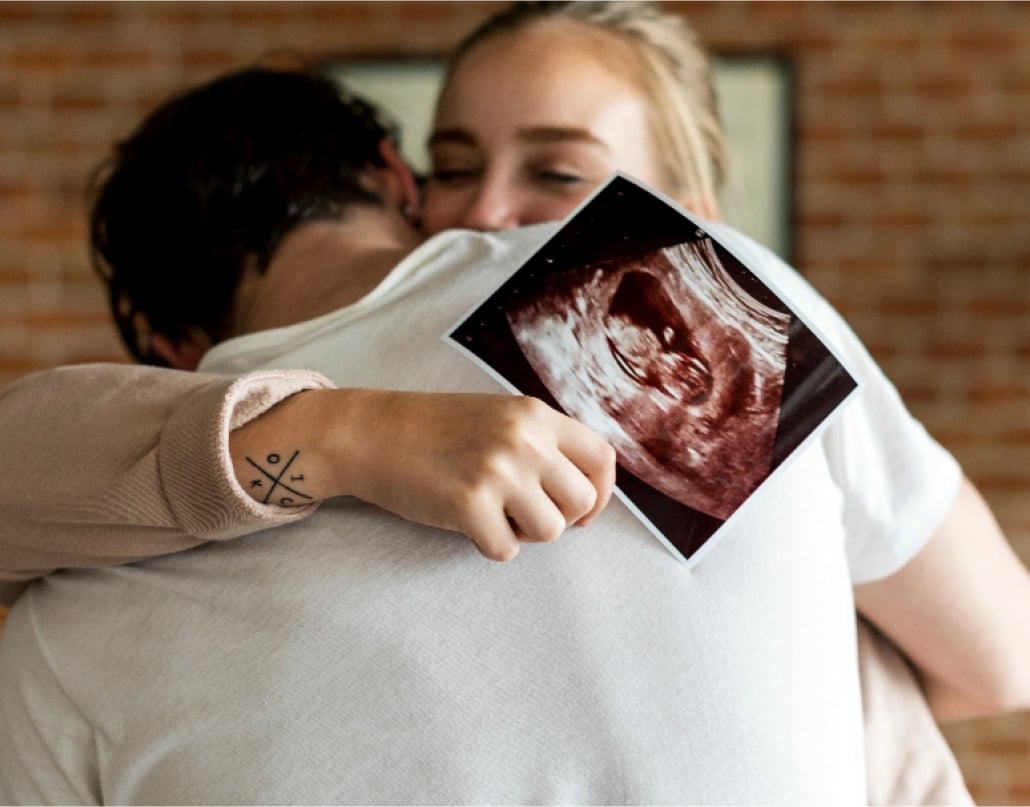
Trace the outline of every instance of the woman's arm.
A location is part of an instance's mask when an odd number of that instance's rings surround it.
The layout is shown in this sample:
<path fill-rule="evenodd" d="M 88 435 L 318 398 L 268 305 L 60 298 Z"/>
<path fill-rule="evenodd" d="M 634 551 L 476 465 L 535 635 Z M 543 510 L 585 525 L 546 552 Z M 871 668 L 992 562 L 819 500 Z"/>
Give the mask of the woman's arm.
<path fill-rule="evenodd" d="M 0 602 L 11 602 L 25 582 L 59 568 L 111 565 L 186 549 L 208 540 L 230 538 L 300 518 L 307 510 L 260 506 L 236 485 L 227 444 L 230 428 L 247 422 L 298 391 L 330 385 L 321 375 L 305 371 L 266 371 L 235 378 L 128 365 L 94 364 L 60 368 L 26 376 L 0 391 L 0 443 L 6 463 L 5 483 L 0 490 Z"/>
<path fill-rule="evenodd" d="M 568 525 L 587 522 L 608 502 L 614 485 L 615 451 L 590 430 L 534 399 L 504 395 L 434 394 L 363 390 L 333 390 L 324 376 L 306 371 L 266 371 L 233 378 L 127 365 L 81 365 L 31 375 L 0 391 L 0 442 L 14 472 L 0 494 L 0 602 L 11 602 L 26 582 L 60 568 L 114 565 L 190 548 L 206 541 L 232 538 L 301 518 L 325 498 L 351 494 L 414 521 L 466 533 L 486 557 L 506 561 L 517 554 L 520 541 L 553 541 Z"/>
<path fill-rule="evenodd" d="M 844 359 L 863 388 L 829 428 L 823 441 L 830 469 L 843 495 L 843 516 L 848 535 L 847 547 L 858 609 L 907 655 L 918 669 L 936 718 L 949 719 L 1030 707 L 1030 582 L 1026 568 L 1009 546 L 992 513 L 949 453 L 943 450 L 909 414 L 898 393 L 846 322 L 804 279 L 767 250 L 730 233 L 733 240 L 804 312 Z"/>
<path fill-rule="evenodd" d="M 1030 708 L 1030 574 L 1008 544 L 992 514 L 975 487 L 966 478 L 943 522 L 923 549 L 897 573 L 878 581 L 856 586 L 856 600 L 860 611 L 890 637 L 916 665 L 935 716 L 942 721 Z"/>
<path fill-rule="evenodd" d="M 313 390 L 291 398 L 232 434 L 230 446 L 238 483 L 256 499 L 289 507 L 338 495 L 351 495 L 416 522 L 466 534 L 485 557 L 503 562 L 517 556 L 521 541 L 553 541 L 571 524 L 586 525 L 609 501 L 615 478 L 615 450 L 585 426 L 532 397 L 462 393 L 432 393 L 353 389 Z"/>

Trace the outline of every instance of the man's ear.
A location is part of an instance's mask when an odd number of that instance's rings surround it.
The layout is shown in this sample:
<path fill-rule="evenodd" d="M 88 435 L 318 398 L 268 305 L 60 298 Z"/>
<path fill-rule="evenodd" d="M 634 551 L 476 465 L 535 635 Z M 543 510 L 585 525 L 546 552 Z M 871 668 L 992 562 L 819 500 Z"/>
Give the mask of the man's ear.
<path fill-rule="evenodd" d="M 198 330 L 193 329 L 183 338 L 175 341 L 163 334 L 156 333 L 151 336 L 151 348 L 153 352 L 165 360 L 171 367 L 182 370 L 195 371 L 204 355 L 211 346 L 210 338 Z"/>
<path fill-rule="evenodd" d="M 394 201 L 413 225 L 417 226 L 420 218 L 421 197 L 414 173 L 403 158 L 398 152 L 396 147 L 388 138 L 384 138 L 379 145 L 380 155 L 385 164 L 384 177 L 386 184 L 386 197 Z"/>

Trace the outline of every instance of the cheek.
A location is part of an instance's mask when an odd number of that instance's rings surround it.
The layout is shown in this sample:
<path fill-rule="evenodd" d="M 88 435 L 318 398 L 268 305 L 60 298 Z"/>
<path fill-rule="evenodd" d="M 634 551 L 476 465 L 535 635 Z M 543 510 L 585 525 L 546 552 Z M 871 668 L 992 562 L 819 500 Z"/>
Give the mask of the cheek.
<path fill-rule="evenodd" d="M 594 184 L 557 197 L 544 193 L 539 193 L 527 195 L 519 211 L 519 224 L 526 225 L 554 221 L 564 218 L 577 208 L 581 202 L 591 194 L 598 185 Z"/>
<path fill-rule="evenodd" d="M 522 226 L 559 220 L 568 215 L 593 192 L 599 183 L 591 183 L 557 196 L 528 184 L 519 185 L 493 197 L 486 206 L 490 207 L 488 217 L 511 226 Z M 480 216 L 485 212 L 477 207 L 479 188 L 452 188 L 430 184 L 424 193 L 422 212 L 422 231 L 428 237 L 448 229 L 484 229 Z"/>
<path fill-rule="evenodd" d="M 422 210 L 422 230 L 427 235 L 434 235 L 442 231 L 463 226 L 462 222 L 463 212 L 466 208 L 466 193 L 459 190 L 442 188 L 430 185 L 426 189 L 423 197 Z"/>

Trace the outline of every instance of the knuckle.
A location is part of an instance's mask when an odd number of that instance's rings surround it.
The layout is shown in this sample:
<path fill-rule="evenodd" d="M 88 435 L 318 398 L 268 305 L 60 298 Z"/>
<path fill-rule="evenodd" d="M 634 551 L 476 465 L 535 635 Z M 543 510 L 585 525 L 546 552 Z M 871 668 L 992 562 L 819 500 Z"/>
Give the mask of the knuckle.
<path fill-rule="evenodd" d="M 569 521 L 574 521 L 586 514 L 593 508 L 597 501 L 598 495 L 597 489 L 590 482 L 585 482 L 583 486 L 574 494 L 571 504 L 574 512 L 569 514 Z"/>
<path fill-rule="evenodd" d="M 543 543 L 549 543 L 555 541 L 563 533 L 567 526 L 566 520 L 556 512 L 553 517 L 548 519 L 545 523 L 541 524 L 538 540 Z"/>
<path fill-rule="evenodd" d="M 506 430 L 510 437 L 520 441 L 525 441 L 533 437 L 538 431 L 543 423 L 553 411 L 543 401 L 526 395 L 513 399 L 512 405 L 506 424 Z"/>
<path fill-rule="evenodd" d="M 517 543 L 511 542 L 506 543 L 490 547 L 489 551 L 484 551 L 483 554 L 489 559 L 497 562 L 504 563 L 510 562 L 518 555 L 519 549 Z"/>
<path fill-rule="evenodd" d="M 536 417 L 544 414 L 551 409 L 542 401 L 535 397 L 523 395 L 513 399 L 515 403 L 516 411 L 526 415 Z"/>
<path fill-rule="evenodd" d="M 599 439 L 591 459 L 595 464 L 594 472 L 604 474 L 609 473 L 613 473 L 617 462 L 617 453 L 614 447 L 606 441 Z"/>
<path fill-rule="evenodd" d="M 467 484 L 458 488 L 453 494 L 452 504 L 462 523 L 474 523 L 479 520 L 479 515 L 486 506 L 485 490 L 481 485 Z"/>

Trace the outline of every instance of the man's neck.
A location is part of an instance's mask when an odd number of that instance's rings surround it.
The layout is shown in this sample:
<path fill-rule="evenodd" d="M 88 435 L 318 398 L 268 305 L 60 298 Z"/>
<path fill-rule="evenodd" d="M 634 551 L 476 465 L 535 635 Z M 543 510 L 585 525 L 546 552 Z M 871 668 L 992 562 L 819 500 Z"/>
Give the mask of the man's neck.
<path fill-rule="evenodd" d="M 313 318 L 356 302 L 375 288 L 386 276 L 420 241 L 420 236 L 405 222 L 396 220 L 380 208 L 363 207 L 352 210 L 343 221 L 316 221 L 300 226 L 283 240 L 266 272 L 249 271 L 238 292 L 236 333 L 242 334 L 291 324 Z"/>

